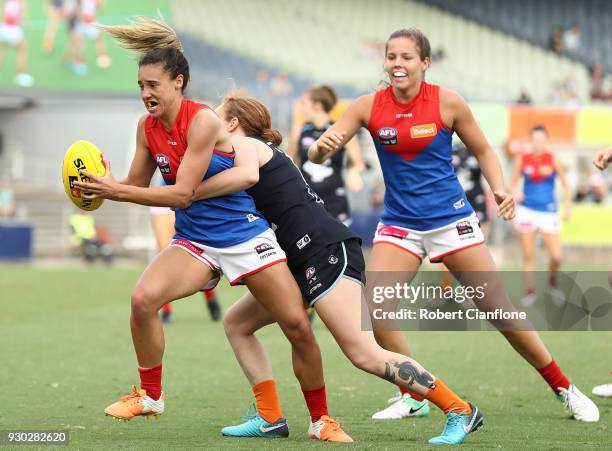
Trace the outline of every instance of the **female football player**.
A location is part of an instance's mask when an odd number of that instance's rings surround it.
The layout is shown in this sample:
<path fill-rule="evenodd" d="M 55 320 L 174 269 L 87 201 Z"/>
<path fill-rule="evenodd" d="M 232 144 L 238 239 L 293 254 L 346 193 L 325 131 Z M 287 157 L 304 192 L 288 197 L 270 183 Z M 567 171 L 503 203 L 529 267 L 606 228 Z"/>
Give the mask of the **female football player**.
<path fill-rule="evenodd" d="M 337 103 L 337 97 L 335 92 L 331 87 L 323 85 L 311 88 L 304 94 L 301 100 L 301 112 L 304 120 L 304 124 L 296 143 L 290 146 L 289 154 L 299 165 L 301 171 L 307 183 L 319 196 L 323 200 L 326 210 L 334 217 L 349 226 L 351 221 L 349 204 L 346 192 L 347 187 L 354 191 L 362 190 L 363 184 L 361 174 L 365 168 L 362 158 L 357 136 L 350 141 L 331 158 L 321 165 L 315 164 L 308 160 L 308 148 L 317 139 L 333 124 L 330 113 Z M 343 173 L 346 157 L 345 152 L 349 157 L 352 165 L 347 170 L 346 188 Z"/>
<path fill-rule="evenodd" d="M 430 439 L 431 444 L 459 444 L 483 423 L 482 415 L 474 404 L 465 402 L 415 361 L 403 355 L 387 351 L 378 346 L 372 332 L 362 330 L 361 291 L 364 280 L 365 265 L 359 239 L 345 226 L 326 211 L 318 196 L 305 181 L 290 158 L 278 148 L 282 138 L 276 130 L 272 130 L 270 114 L 264 105 L 253 99 L 229 95 L 217 110 L 228 132 L 240 138 L 232 140 L 237 150 L 237 158 L 243 159 L 234 167 L 204 181 L 196 191 L 196 198 L 217 196 L 244 189 L 254 198 L 257 209 L 276 227 L 275 231 L 282 248 L 286 251 L 289 266 L 300 287 L 305 303 L 309 306 L 313 306 L 349 360 L 358 368 L 406 388 L 410 388 L 431 401 L 447 415 L 446 427 L 441 435 Z M 252 292 L 245 295 L 226 312 L 224 323 L 226 333 L 249 382 L 253 385 L 273 377 L 265 349 L 253 333 L 275 320 L 256 300 L 257 294 Z M 222 429 L 224 435 L 251 436 L 258 420 L 257 416 L 239 425 Z M 248 174 L 253 169 L 259 173 L 259 181 L 253 185 Z M 311 427 L 310 436 L 316 436 L 316 430 Z"/>
<path fill-rule="evenodd" d="M 259 215 L 251 198 L 243 192 L 195 202 L 191 199 L 195 189 L 202 180 L 233 166 L 235 155 L 229 136 L 217 115 L 208 106 L 185 99 L 183 94 L 189 80 L 189 66 L 175 32 L 163 22 L 143 19 L 137 24 L 102 27 L 128 48 L 140 52 L 138 79 L 142 98 L 148 113 L 139 122 L 137 133 L 137 149 L 127 178 L 121 182 L 114 180 L 108 166 L 106 177 L 97 177 L 87 173 L 92 183 L 79 183 L 79 187 L 93 198 L 102 198 L 145 205 L 174 207 L 176 216 L 174 240 L 145 270 L 133 291 L 131 301 L 131 329 L 142 387 L 104 409 L 106 414 L 124 420 L 140 415 L 159 415 L 165 410 L 161 381 L 164 335 L 158 311 L 163 304 L 191 295 L 204 287 L 213 287 L 222 272 L 232 284 L 244 283 L 274 316 L 292 345 L 294 370 L 307 400 L 319 408 L 322 401 L 319 391 L 324 385 L 320 352 L 301 302 L 300 291 L 285 262 L 286 258 L 266 220 Z M 260 425 L 262 433 L 279 437 L 288 436 L 288 428 L 278 403 L 265 405 L 264 420 Z M 149 187 L 151 177 L 157 167 L 168 186 Z M 257 397 L 273 389 L 273 381 L 266 381 L 255 388 Z M 314 400 L 307 398 L 312 391 L 318 393 Z"/>
<path fill-rule="evenodd" d="M 442 262 L 454 273 L 462 273 L 460 282 L 476 287 L 469 274 L 485 274 L 499 283 L 494 262 L 486 246 L 476 217 L 451 167 L 451 139 L 454 131 L 476 157 L 498 205 L 498 214 L 508 221 L 514 217 L 514 198 L 505 192 L 503 177 L 498 157 L 485 138 L 464 99 L 453 91 L 425 82 L 425 74 L 430 62 L 430 45 L 426 36 L 418 29 L 401 29 L 391 34 L 385 46 L 385 70 L 389 78 L 389 86 L 374 93 L 362 96 L 352 103 L 344 114 L 309 149 L 309 158 L 319 164 L 334 155 L 362 126 L 367 128 L 373 138 L 383 172 L 386 187 L 385 206 L 374 240 L 374 246 L 369 262 L 369 271 L 377 275 L 387 272 L 402 272 L 411 280 L 426 254 L 432 262 Z M 598 421 L 599 413 L 595 404 L 570 383 L 551 356 L 535 330 L 501 330 L 503 334 L 517 352 L 538 371 L 576 419 L 584 421 Z M 377 341 L 386 349 L 409 356 L 410 350 L 404 334 L 396 330 L 376 330 Z M 479 308 L 489 310 L 493 308 L 514 309 L 504 290 L 479 302 Z M 404 396 L 396 402 L 405 404 L 401 416 L 410 415 L 419 405 L 408 405 L 415 397 L 406 391 Z"/>
<path fill-rule="evenodd" d="M 548 133 L 545 127 L 537 125 L 531 129 L 528 151 L 522 153 L 517 159 L 511 182 L 511 189 L 517 199 L 521 199 L 515 223 L 520 240 L 523 256 L 523 268 L 526 280 L 526 294 L 521 301 L 522 306 L 531 307 L 536 301 L 536 296 L 533 272 L 535 268 L 536 236 L 539 230 L 549 254 L 549 285 L 548 290 L 552 300 L 557 305 L 563 305 L 565 298 L 563 293 L 557 286 L 557 274 L 562 260 L 561 219 L 558 213 L 555 198 L 555 180 L 558 176 L 563 188 L 564 198 L 563 221 L 569 220 L 571 215 L 571 191 L 563 166 L 549 149 L 548 140 Z M 518 186 L 521 175 L 524 179 L 523 192 L 518 192 Z"/>

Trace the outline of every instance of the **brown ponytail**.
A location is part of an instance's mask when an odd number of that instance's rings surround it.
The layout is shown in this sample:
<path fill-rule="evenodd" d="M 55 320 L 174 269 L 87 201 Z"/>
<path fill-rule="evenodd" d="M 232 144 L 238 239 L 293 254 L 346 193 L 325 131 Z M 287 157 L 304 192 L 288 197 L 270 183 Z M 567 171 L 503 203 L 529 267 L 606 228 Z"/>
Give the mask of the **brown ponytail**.
<path fill-rule="evenodd" d="M 247 136 L 258 137 L 270 142 L 277 146 L 282 142 L 282 134 L 277 130 L 272 128 L 270 112 L 266 106 L 255 99 L 244 96 L 238 93 L 228 93 L 223 100 L 223 112 L 226 120 L 236 117 Z"/>

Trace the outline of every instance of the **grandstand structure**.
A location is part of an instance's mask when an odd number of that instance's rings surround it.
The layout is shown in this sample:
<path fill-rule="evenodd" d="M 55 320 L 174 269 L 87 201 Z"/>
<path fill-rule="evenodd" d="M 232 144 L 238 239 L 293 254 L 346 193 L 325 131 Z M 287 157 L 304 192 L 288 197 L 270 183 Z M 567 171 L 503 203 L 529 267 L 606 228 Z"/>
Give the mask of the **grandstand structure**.
<path fill-rule="evenodd" d="M 434 5 L 445 11 L 486 26 L 493 30 L 498 30 L 514 37 L 534 44 L 544 49 L 549 49 L 551 33 L 555 26 L 565 30 L 576 24 L 581 28 L 581 50 L 567 52 L 570 57 L 589 66 L 599 63 L 604 65 L 608 73 L 612 73 L 612 61 L 609 57 L 612 53 L 612 2 L 605 0 L 590 0 L 577 2 L 572 0 L 514 0 L 510 2 L 485 0 L 427 0 L 421 2 L 430 5 Z"/>
<path fill-rule="evenodd" d="M 170 5 L 175 26 L 184 33 L 249 60 L 258 61 L 296 77 L 306 78 L 315 83 L 325 82 L 353 87 L 358 92 L 368 92 L 378 87 L 383 79 L 382 65 L 385 40 L 393 30 L 412 26 L 419 28 L 429 37 L 433 50 L 442 49 L 445 56 L 433 65 L 427 76 L 430 81 L 455 89 L 471 101 L 512 102 L 526 89 L 535 103 L 549 103 L 552 86 L 570 79 L 575 86 L 578 100 L 582 103 L 588 101 L 589 75 L 585 64 L 546 50 L 542 46 L 489 27 L 424 2 L 408 0 L 387 0 L 381 3 L 364 0 L 307 0 L 299 2 L 286 2 L 282 0 L 229 0 L 222 2 L 211 0 L 174 0 Z M 208 59 L 206 53 L 195 56 L 213 67 L 217 62 Z M 242 67 L 226 68 L 230 73 L 241 73 Z M 512 21 L 512 15 L 500 19 Z"/>

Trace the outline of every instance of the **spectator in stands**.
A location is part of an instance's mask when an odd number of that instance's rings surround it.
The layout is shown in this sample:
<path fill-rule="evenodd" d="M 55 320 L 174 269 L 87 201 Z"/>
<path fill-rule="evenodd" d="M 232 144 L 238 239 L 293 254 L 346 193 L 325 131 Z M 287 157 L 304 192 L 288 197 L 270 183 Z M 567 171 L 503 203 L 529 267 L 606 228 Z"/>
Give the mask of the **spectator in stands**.
<path fill-rule="evenodd" d="M 72 230 L 71 242 L 76 246 L 84 259 L 86 263 L 93 263 L 97 258 L 101 258 L 106 264 L 112 264 L 113 250 L 109 234 L 101 230 L 101 235 L 99 240 L 94 218 L 90 213 L 80 211 L 72 214 L 69 219 L 70 226 Z"/>
<path fill-rule="evenodd" d="M 549 50 L 550 50 L 559 55 L 563 53 L 564 49 L 563 35 L 563 31 L 560 26 L 556 26 L 553 30 L 550 37 L 549 44 Z"/>
<path fill-rule="evenodd" d="M 526 89 L 523 88 L 520 93 L 519 96 L 515 102 L 517 104 L 528 105 L 532 104 L 532 100 L 528 93 L 527 93 Z"/>
<path fill-rule="evenodd" d="M 612 93 L 605 91 L 605 74 L 604 70 L 603 65 L 598 63 L 593 65 L 590 70 L 591 82 L 590 92 L 590 96 L 591 100 L 601 100 L 603 101 L 612 100 Z"/>
<path fill-rule="evenodd" d="M 29 87 L 33 85 L 34 81 L 32 77 L 27 71 L 27 64 L 28 60 L 27 53 L 27 45 L 21 23 L 26 14 L 26 0 L 4 0 L 4 8 L 3 21 L 0 25 L 0 67 L 2 66 L 6 47 L 7 44 L 15 48 L 16 52 L 16 72 L 15 83 L 22 87 Z"/>
<path fill-rule="evenodd" d="M 257 71 L 255 79 L 255 97 L 261 100 L 266 100 L 269 93 L 269 72 L 265 69 L 262 68 Z"/>
<path fill-rule="evenodd" d="M 564 49 L 570 53 L 574 53 L 580 50 L 581 44 L 581 30 L 578 24 L 573 24 L 570 28 L 563 33 L 563 41 Z"/>
<path fill-rule="evenodd" d="M 6 184 L 2 181 L 0 181 L 0 220 L 14 218 L 16 211 L 16 205 L 14 193 L 12 189 Z"/>
<path fill-rule="evenodd" d="M 293 91 L 293 87 L 287 75 L 287 74 L 280 72 L 270 81 L 270 91 L 272 95 L 277 96 L 286 96 L 291 95 Z"/>

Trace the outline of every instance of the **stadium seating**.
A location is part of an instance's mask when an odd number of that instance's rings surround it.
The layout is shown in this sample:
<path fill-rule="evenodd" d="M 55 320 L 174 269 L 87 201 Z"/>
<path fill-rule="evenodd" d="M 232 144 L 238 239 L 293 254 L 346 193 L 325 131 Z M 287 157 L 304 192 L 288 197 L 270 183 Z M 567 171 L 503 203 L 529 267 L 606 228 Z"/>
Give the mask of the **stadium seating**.
<path fill-rule="evenodd" d="M 182 32 L 198 38 L 204 42 L 285 72 L 317 82 L 349 84 L 362 92 L 378 87 L 383 78 L 381 45 L 393 30 L 413 26 L 423 29 L 430 39 L 433 49 L 443 49 L 447 57 L 432 67 L 427 76 L 429 80 L 457 90 L 470 100 L 513 101 L 526 88 L 535 102 L 547 103 L 553 85 L 571 77 L 576 85 L 579 99 L 586 102 L 588 95 L 588 74 L 585 66 L 523 41 L 416 1 L 389 0 L 383 3 L 364 0 L 307 0 L 299 2 L 285 2 L 281 0 L 229 0 L 222 2 L 211 0 L 175 0 L 171 5 L 174 24 Z M 379 57 L 372 56 L 372 44 L 377 45 Z M 205 65 L 207 54 L 199 57 Z"/>
<path fill-rule="evenodd" d="M 593 0 L 578 2 L 570 0 L 522 0 L 504 1 L 482 0 L 427 0 L 427 4 L 437 6 L 444 10 L 525 40 L 547 49 L 551 33 L 554 27 L 559 26 L 565 30 L 577 23 L 581 28 L 581 51 L 571 54 L 571 57 L 590 66 L 596 63 L 604 64 L 608 73 L 612 71 L 612 61 L 609 57 L 612 52 L 612 2 L 604 0 Z"/>

